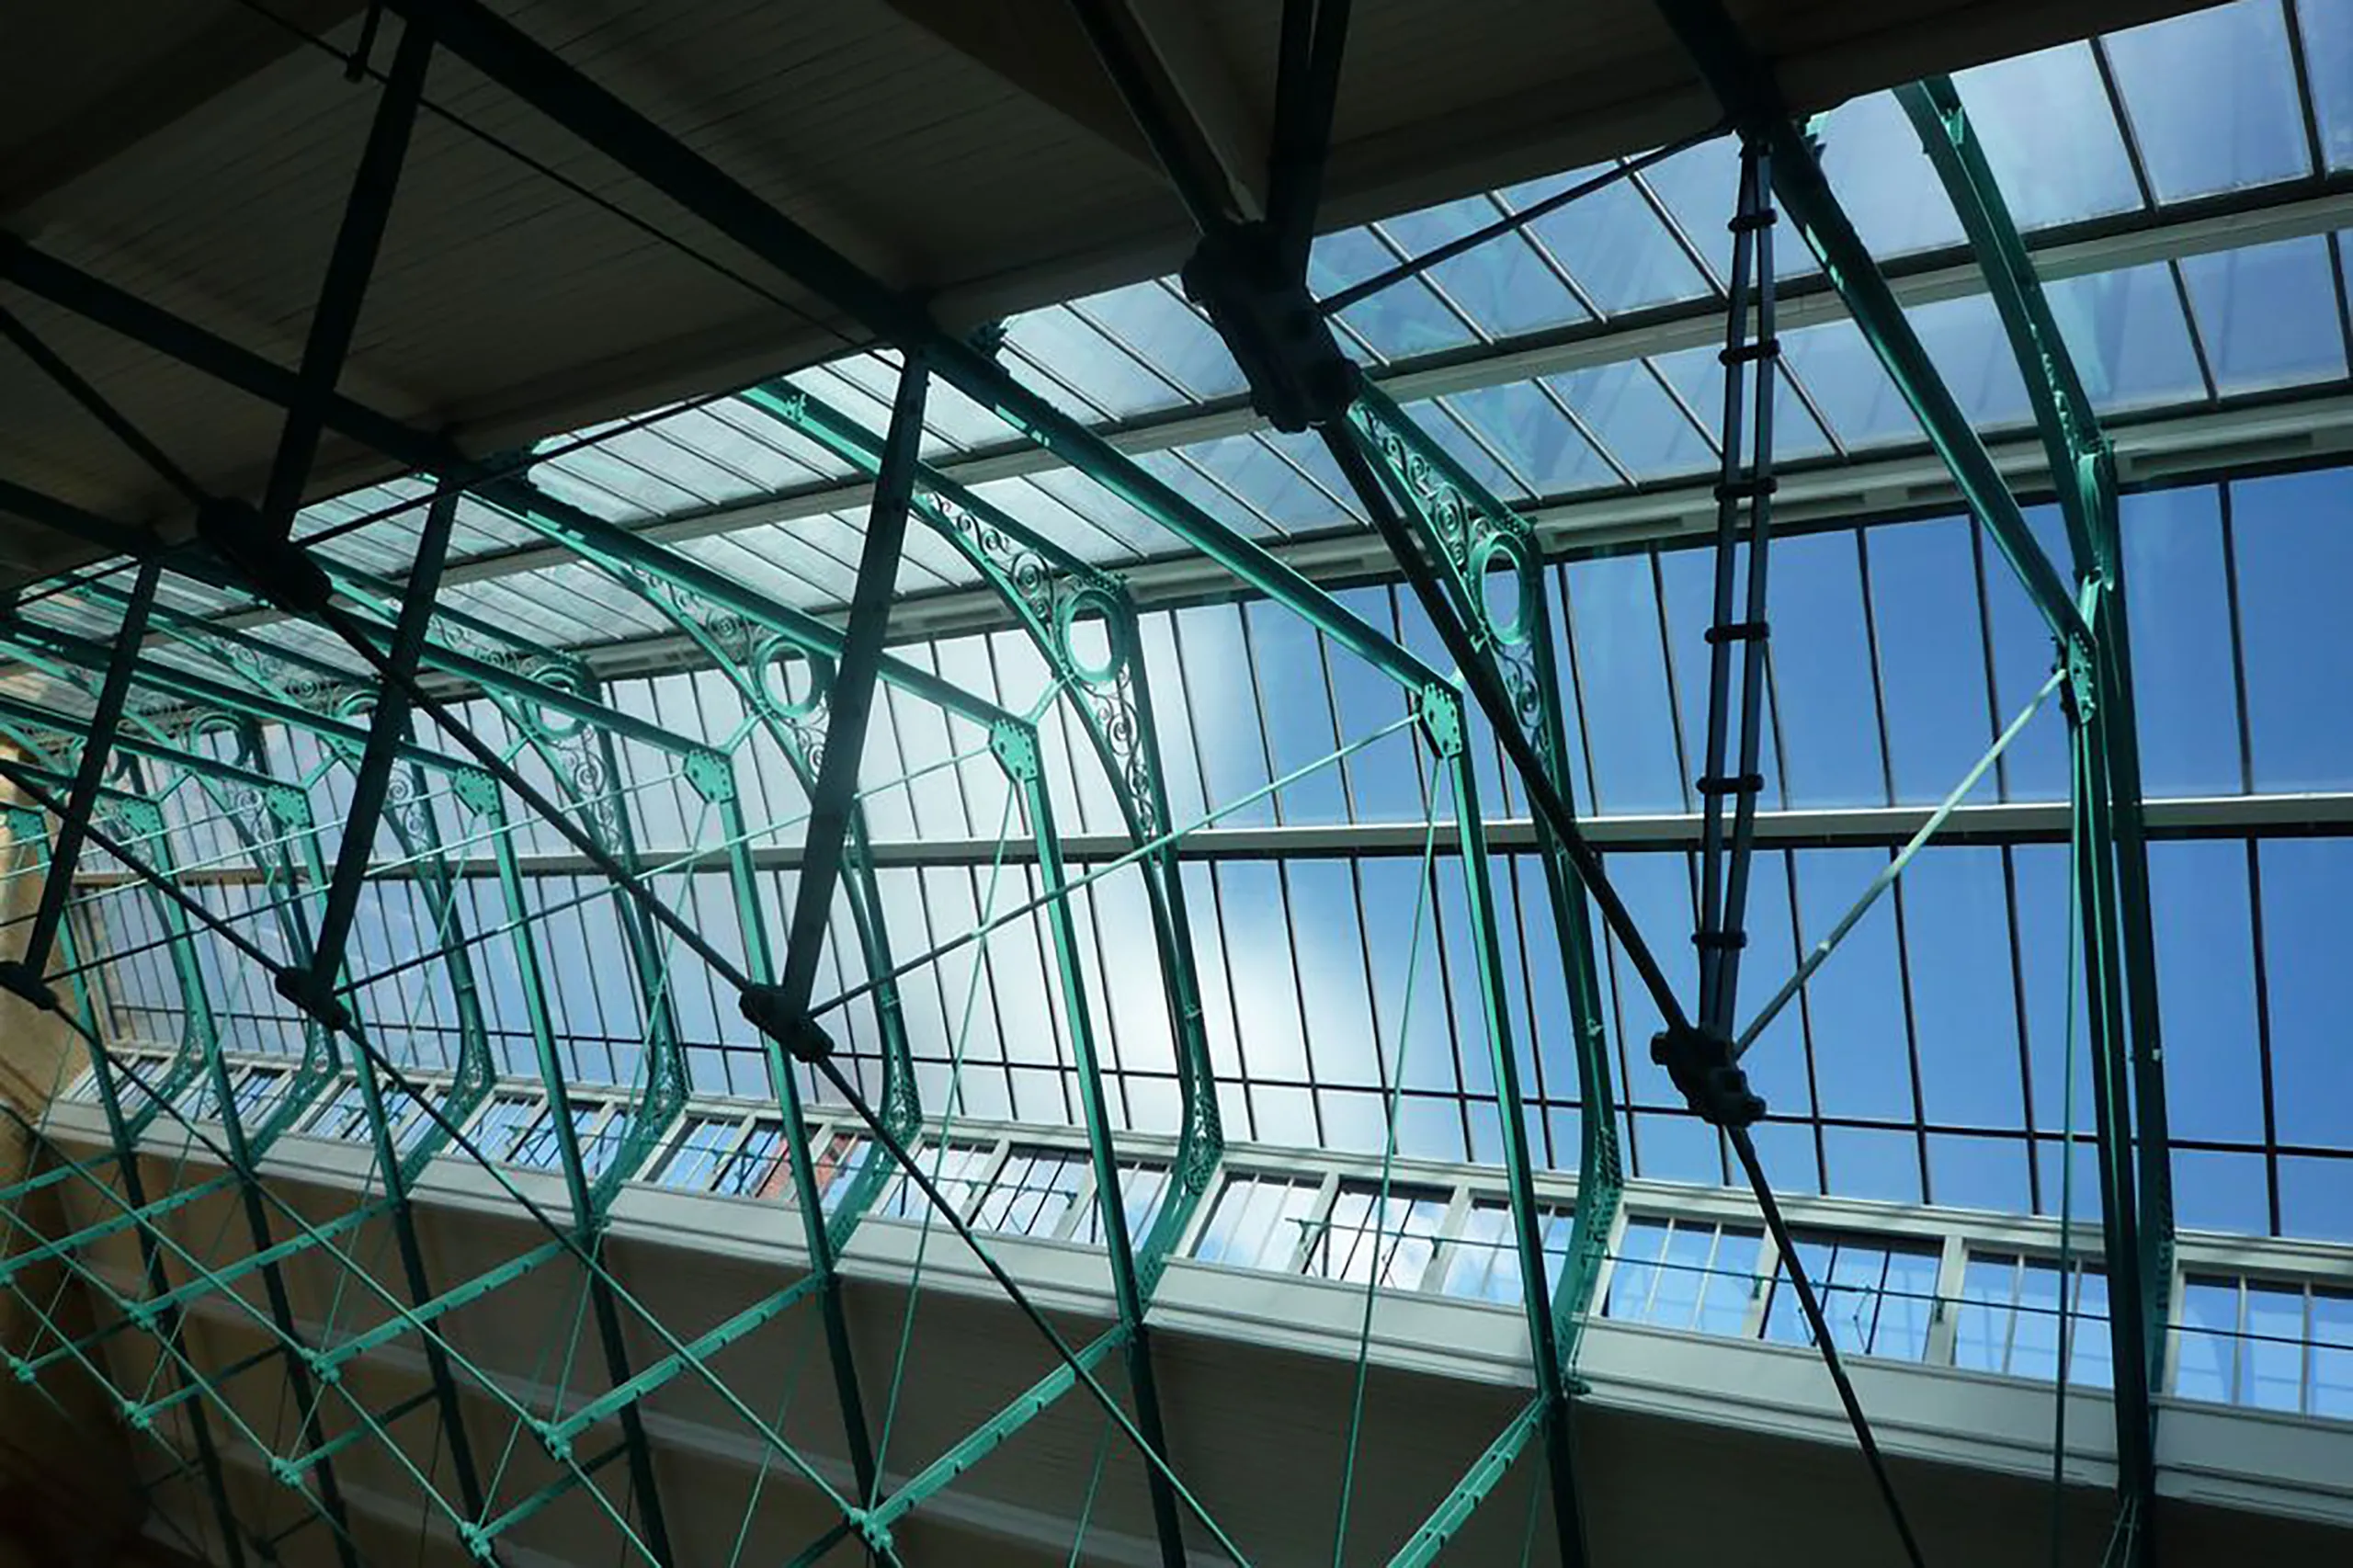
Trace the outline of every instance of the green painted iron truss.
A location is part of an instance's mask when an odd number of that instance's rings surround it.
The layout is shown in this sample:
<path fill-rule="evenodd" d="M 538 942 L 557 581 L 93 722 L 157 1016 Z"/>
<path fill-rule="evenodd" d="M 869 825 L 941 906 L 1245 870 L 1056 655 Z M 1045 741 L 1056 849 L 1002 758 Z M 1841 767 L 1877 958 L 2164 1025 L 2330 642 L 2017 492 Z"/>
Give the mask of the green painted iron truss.
<path fill-rule="evenodd" d="M 1624 1179 L 1599 964 L 1605 933 L 1628 958 L 1667 1026 L 1653 1045 L 1690 1108 L 1724 1132 L 1784 1253 L 1893 1529 L 1912 1562 L 1923 1561 L 1747 1131 L 1761 1110 L 1739 1062 L 1803 975 L 1745 1026 L 1736 1007 L 1756 830 L 1775 487 L 1776 230 L 1794 227 L 2048 625 L 2074 757 L 2071 840 L 2097 1120 L 2104 1251 L 2120 1287 L 2115 1314 L 2120 1523 L 2113 1561 L 2153 1562 L 2153 1388 L 2167 1323 L 2172 1200 L 2114 462 L 1990 169 L 1949 82 L 1902 94 L 1984 268 L 2059 484 L 2069 559 L 2054 562 L 1825 183 L 1804 131 L 1711 0 L 1661 1 L 1720 99 L 1742 156 L 1724 358 L 1698 932 L 1643 930 L 1581 828 L 1542 549 L 1523 518 L 1376 387 L 1351 373 L 1321 324 L 1436 258 L 1318 303 L 1304 269 L 1348 8 L 1287 6 L 1280 125 L 1268 218 L 1245 223 L 1211 195 L 1113 28 L 1097 28 L 1106 63 L 1204 231 L 1195 284 L 1278 426 L 1312 430 L 1392 554 L 1444 650 L 1416 651 L 893 292 L 474 0 L 389 0 L 402 26 L 301 365 L 289 371 L 60 265 L 46 263 L 52 299 L 286 409 L 278 460 L 259 498 L 196 492 L 197 543 L 165 548 L 58 504 L 42 514 L 122 548 L 128 565 L 21 595 L 3 624 L 8 656 L 41 696 L 1 695 L 20 955 L 0 979 L 78 1039 L 114 1147 L 43 1166 L 7 1192 L 10 1223 L 28 1231 L 26 1199 L 43 1187 L 77 1193 L 85 1222 L 57 1233 L 19 1233 L 0 1278 L 46 1326 L 11 1368 L 34 1389 L 85 1376 L 208 1502 L 206 1556 L 241 1565 L 290 1550 L 232 1504 L 223 1446 L 264 1454 L 270 1481 L 346 1564 L 363 1561 L 336 1461 L 358 1444 L 400 1455 L 422 1513 L 482 1562 L 501 1562 L 528 1522 L 565 1498 L 585 1498 L 627 1557 L 677 1562 L 644 1403 L 673 1383 L 699 1385 L 838 1518 L 793 1561 L 815 1562 L 844 1543 L 902 1562 L 898 1531 L 972 1467 L 1063 1402 L 1094 1403 L 1140 1460 L 1163 1562 L 1254 1561 L 1188 1483 L 1170 1441 L 1148 1319 L 1168 1260 L 1208 1195 L 1225 1142 L 1209 1008 L 1179 852 L 1232 808 L 1180 820 L 1131 587 L 921 459 L 926 398 L 949 387 L 1229 573 L 1242 589 L 1301 619 L 1398 692 L 1407 736 L 1448 805 L 1527 1329 L 1531 1397 L 1409 1538 L 1382 1549 L 1395 1565 L 1435 1562 L 1505 1475 L 1540 1453 L 1550 1551 L 1585 1562 L 1574 1427 L 1580 1338 Z M 900 369 L 887 427 L 874 429 L 782 379 L 741 401 L 872 488 L 848 613 L 839 625 L 537 485 L 524 458 L 474 459 L 335 390 L 433 61 L 456 57 L 834 306 L 896 350 Z M 1117 1321 L 1073 1346 L 943 1194 L 938 1149 L 963 1058 L 928 1086 L 910 1034 L 908 980 L 1016 923 L 1033 923 L 1050 955 Z M 688 1095 L 688 974 L 734 1003 L 786 1130 L 813 1097 L 849 1108 L 884 1156 L 836 1183 L 803 1138 L 782 1139 L 807 1274 L 698 1335 L 682 1335 L 606 1264 L 608 1218 L 623 1184 L 645 1170 Z M 880 1458 L 895 1412 L 852 1351 L 841 1251 L 890 1183 L 903 1176 L 933 1203 L 1031 1323 L 1054 1366 L 1033 1388 L 893 1486 Z M 732 691 L 740 718 L 715 739 L 681 733 L 610 699 L 589 663 L 444 602 L 438 592 L 461 499 L 656 619 Z M 1003 812 L 986 908 L 971 928 L 910 944 L 885 907 L 867 802 L 901 780 L 861 774 L 878 692 L 935 710 L 957 748 L 949 766 L 995 770 Z M 1124 847 L 1086 867 L 1064 854 L 1040 736 L 1043 709 L 1016 712 L 895 652 L 888 636 L 910 538 L 966 562 L 1046 669 L 1118 813 Z M 1550 1262 L 1505 946 L 1520 938 L 1493 886 L 1479 747 L 1498 745 L 1532 818 L 1582 1108 L 1565 1264 Z M 1142 891 L 1130 959 L 1155 976 L 1173 1057 L 1176 1135 L 1168 1197 L 1131 1213 L 1074 896 L 1117 872 Z M 579 1276 L 605 1391 L 567 1409 L 518 1395 L 449 1326 L 458 1312 L 551 1269 Z M 422 477 L 415 556 L 396 577 L 360 569 L 292 523 L 321 431 L 357 437 Z M 558 921 L 595 915 L 624 969 L 627 1108 L 588 1140 L 574 1096 Z M 720 1354 L 789 1320 L 814 1320 L 843 1424 L 848 1474 L 812 1461 L 720 1369 Z M 468 1278 L 438 1276 L 416 1224 L 419 1182 L 436 1160 L 474 1165 L 537 1235 L 507 1262 Z M 349 1083 L 370 1152 L 363 1197 L 323 1218 L 291 1202 L 264 1173 L 278 1142 Z M 534 1199 L 482 1143 L 501 1078 L 529 1077 L 545 1093 L 560 1202 Z M 109 971 L 161 955 L 178 1028 L 157 1072 L 118 1048 Z M 282 1002 L 299 1040 L 283 1083 L 257 1102 L 223 1062 L 258 995 Z M 224 585 L 337 648 L 327 656 L 169 606 L 167 578 Z M 488 1402 L 556 1467 L 556 1480 L 521 1496 L 460 1406 Z M 454 1042 L 449 1085 L 427 1089 L 408 1053 L 404 986 L 431 986 Z M 249 1319 L 267 1352 L 227 1366 L 200 1356 L 187 1332 L 199 1303 Z M 286 1275 L 324 1263 L 375 1322 L 319 1324 L 297 1310 Z M 355 1369 L 403 1348 L 420 1358 L 428 1387 L 413 1401 L 371 1409 Z M 367 952 L 358 915 L 389 884 L 418 913 L 413 951 Z M 247 1250 L 228 1262 L 176 1233 L 172 1215 L 231 1198 Z M 104 1304 L 96 1328 L 75 1327 L 32 1289 L 36 1267 L 63 1268 Z M 693 822 L 683 849 L 649 844 L 649 779 L 673 788 Z M 232 1385 L 278 1376 L 299 1419 L 258 1429 Z M 1677 995 L 1653 945 L 1697 937 L 1699 987 Z M 779 814 L 746 788 L 771 756 L 806 808 Z M 171 460 L 108 408 L 101 389 L 49 368 L 157 466 Z M 447 1452 L 429 1471 L 392 1428 L 429 1410 Z M 128 1280 L 97 1266 L 101 1243 L 135 1241 L 141 1267 Z M 128 1335 L 150 1345 L 151 1377 L 124 1376 L 108 1347 Z M 1017 854 L 1029 895 L 995 908 L 995 870 Z M 1402 1061 L 1384 1071 L 1387 1153 L 1396 1151 Z M 763 846 L 797 846 L 790 888 L 758 863 Z M 154 1185 L 156 1141 L 176 1141 L 173 1180 Z M 353 1245 L 382 1224 L 389 1263 Z M 856 964 L 824 970 L 828 943 L 849 943 Z"/>

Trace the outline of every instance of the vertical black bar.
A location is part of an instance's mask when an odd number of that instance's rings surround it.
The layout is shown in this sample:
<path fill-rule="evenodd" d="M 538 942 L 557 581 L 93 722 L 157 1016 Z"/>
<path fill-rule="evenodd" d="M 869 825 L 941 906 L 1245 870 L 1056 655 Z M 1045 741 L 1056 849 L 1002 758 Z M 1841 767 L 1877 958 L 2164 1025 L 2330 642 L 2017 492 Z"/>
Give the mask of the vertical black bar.
<path fill-rule="evenodd" d="M 1289 263 L 1303 269 L 1320 200 L 1350 14 L 1349 0 L 1288 0 L 1284 9 L 1282 63 L 1290 67 L 1279 83 L 1268 172 L 1268 219 Z"/>
<path fill-rule="evenodd" d="M 1748 138 L 1743 143 L 1734 213 L 1729 224 L 1733 244 L 1726 300 L 1719 480 L 1715 488 L 1716 510 L 1705 755 L 1698 785 L 1702 819 L 1698 928 L 1695 936 L 1699 988 L 1695 1011 L 1703 1026 L 1729 1033 L 1731 1006 L 1719 983 L 1731 936 L 1723 907 L 1725 768 L 1730 735 L 1733 645 L 1725 631 L 1733 622 L 1742 477 L 1748 458 L 1745 422 L 1746 390 L 1751 378 L 1745 359 L 1756 236 L 1748 221 L 1759 203 L 1758 144 Z"/>
<path fill-rule="evenodd" d="M 742 1001 L 747 1017 L 798 1057 L 806 1048 L 792 1043 L 804 1027 L 852 818 L 858 770 L 918 464 L 929 366 L 922 353 L 907 351 L 880 463 L 840 662 L 826 695 L 827 722 L 824 753 L 816 778 L 780 984 L 745 986 Z M 875 1497 L 879 1479 L 836 1276 L 829 1270 L 822 1307 L 848 1448 L 860 1496 Z"/>
<path fill-rule="evenodd" d="M 161 573 L 160 558 L 151 555 L 141 564 L 131 597 L 118 629 L 116 642 L 56 840 L 32 928 L 20 959 L 13 965 L 0 966 L 0 975 L 16 974 L 35 994 L 63 916 L 78 861 L 132 680 Z"/>
<path fill-rule="evenodd" d="M 398 750 L 409 737 L 411 704 L 405 687 L 396 679 L 381 685 L 315 941 L 308 978 L 311 996 L 321 999 L 332 996 L 388 793 Z M 413 569 L 387 656 L 392 668 L 414 675 L 425 647 L 457 510 L 459 491 L 444 488 L 430 502 Z"/>

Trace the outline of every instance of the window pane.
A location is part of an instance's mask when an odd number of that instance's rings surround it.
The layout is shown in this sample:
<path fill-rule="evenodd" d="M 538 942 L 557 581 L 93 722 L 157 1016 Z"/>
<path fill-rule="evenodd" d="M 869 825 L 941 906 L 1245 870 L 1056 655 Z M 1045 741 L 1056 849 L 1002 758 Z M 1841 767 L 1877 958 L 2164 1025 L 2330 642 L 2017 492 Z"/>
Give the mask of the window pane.
<path fill-rule="evenodd" d="M 2052 280 L 2045 285 L 2046 299 L 2094 408 L 2104 414 L 2161 404 L 2202 401 L 2207 392 L 2170 268 L 2161 262 L 2140 267 Z"/>
<path fill-rule="evenodd" d="M 2184 258 L 2180 265 L 2220 393 L 2226 394 L 2344 377 L 2347 368 L 2344 339 L 2337 313 L 2336 283 L 2325 238 L 2308 236 Z"/>
<path fill-rule="evenodd" d="M 2239 1289 L 2234 1281 L 2192 1279 L 2187 1281 L 2177 1312 L 2176 1393 L 2182 1398 L 2232 1403 L 2237 1397 Z"/>
<path fill-rule="evenodd" d="M 2141 745 L 2144 788 L 2154 795 L 2235 794 L 2241 790 L 2237 699 L 2218 490 L 2196 485 L 2124 496 L 2120 511 L 2133 639 L 2135 714 Z"/>
<path fill-rule="evenodd" d="M 2001 855 L 1996 848 L 1953 846 L 1930 849 L 1915 859 L 1900 884 L 1926 1116 L 1933 1123 L 2018 1128 L 2024 1125 L 2011 939 Z M 1960 1200 L 1939 1191 L 1939 1201 Z"/>
<path fill-rule="evenodd" d="M 1939 801 L 1966 775 L 1993 740 L 1981 622 L 1967 520 L 1956 517 L 1869 530 L 1866 540 L 1891 769 L 1897 803 Z"/>
<path fill-rule="evenodd" d="M 2234 483 L 2231 488 L 2251 746 L 2256 786 L 2269 790 L 2337 789 L 2353 782 L 2353 725 L 2323 717 L 2343 712 L 2344 693 L 2353 689 L 2353 619 L 2343 614 L 2340 587 L 2353 576 L 2353 473 L 2342 469 Z"/>
<path fill-rule="evenodd" d="M 2153 843 L 2148 849 L 2160 1012 L 2165 1030 L 2165 1068 L 2172 1128 L 2181 1137 L 2259 1144 L 2263 1141 L 2262 1070 L 2259 1056 L 2245 844 L 2224 841 Z"/>
<path fill-rule="evenodd" d="M 2309 170 L 2281 6 L 2268 0 L 2241 1 L 2110 35 L 2107 47 L 2137 142 L 2159 200 L 2170 200 L 2301 175 Z M 2051 128 L 2045 124 L 2038 140 L 2047 146 Z"/>
<path fill-rule="evenodd" d="M 1491 337 L 1507 336 L 1585 318 L 1587 313 L 1529 243 L 1518 234 L 1505 234 L 1427 269 L 1424 275 Z M 1408 257 L 1421 256 L 1465 233 L 1498 221 L 1503 212 L 1483 194 L 1382 222 L 1379 226 Z"/>
<path fill-rule="evenodd" d="M 2132 209 L 2140 202 L 2125 147 L 2088 45 L 2075 43 L 1965 71 L 1955 79 L 1972 124 L 2016 222 L 2026 230 Z"/>
<path fill-rule="evenodd" d="M 2332 169 L 2353 167 L 2353 9 L 2326 0 L 2303 0 L 2295 6 L 2302 29 L 2305 57 L 2305 85 L 2313 98 L 2321 130 L 2326 161 Z"/>
<path fill-rule="evenodd" d="M 2353 881 L 2353 838 L 2314 838 L 2266 841 L 2258 851 L 2277 1135 L 2282 1142 L 2336 1148 L 2353 1147 L 2353 1130 L 2342 1109 L 2353 1095 L 2353 1053 L 2346 1051 L 2342 1004 L 2343 956 L 2339 940 L 2346 890 Z"/>
<path fill-rule="evenodd" d="M 1574 200 L 1529 224 L 1529 231 L 1561 263 L 1604 312 L 1610 314 L 1699 295 L 1706 290 L 1705 280 L 1631 181 L 1622 180 Z M 1512 187 L 1503 193 L 1508 205 L 1521 210 L 1589 176 L 1589 170 Z"/>
<path fill-rule="evenodd" d="M 1591 749 L 1600 812 L 1677 812 L 1685 804 L 1662 652 L 1657 601 L 1647 556 L 1631 556 L 1573 562 L 1565 568 L 1568 608 L 1587 741 Z"/>

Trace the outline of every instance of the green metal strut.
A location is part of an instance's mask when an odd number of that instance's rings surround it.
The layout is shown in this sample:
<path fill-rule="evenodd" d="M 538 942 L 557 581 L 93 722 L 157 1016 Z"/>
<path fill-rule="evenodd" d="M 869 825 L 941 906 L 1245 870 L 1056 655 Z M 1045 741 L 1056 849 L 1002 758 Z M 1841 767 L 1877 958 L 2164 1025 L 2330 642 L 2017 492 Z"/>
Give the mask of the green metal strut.
<path fill-rule="evenodd" d="M 2154 1405 L 2150 1394 L 2161 1382 L 2172 1273 L 2173 1214 L 2161 1029 L 2113 452 L 2009 210 L 1951 81 L 1939 75 L 1895 90 L 1972 244 L 2027 386 L 2069 539 L 2079 597 L 2093 640 L 2068 659 L 2077 797 L 2089 831 L 2078 835 L 2088 1000 L 2097 1050 L 2095 1104 L 2100 1128 L 2104 1240 L 2112 1277 L 2119 1260 L 2130 1261 L 2133 1284 L 2114 1324 L 2123 1561 L 2144 1565 L 2155 1560 Z"/>

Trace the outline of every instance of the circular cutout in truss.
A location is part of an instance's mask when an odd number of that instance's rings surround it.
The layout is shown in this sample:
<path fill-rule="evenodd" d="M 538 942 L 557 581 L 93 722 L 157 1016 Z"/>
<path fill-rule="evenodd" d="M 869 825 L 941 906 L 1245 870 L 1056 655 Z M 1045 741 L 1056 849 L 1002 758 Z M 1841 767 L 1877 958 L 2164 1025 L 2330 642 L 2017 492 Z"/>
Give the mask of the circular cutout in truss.
<path fill-rule="evenodd" d="M 820 710 L 826 700 L 835 673 L 833 662 L 820 653 L 803 651 L 779 636 L 767 638 L 755 652 L 754 664 L 758 691 L 764 704 L 779 719 L 793 721 L 808 718 Z"/>
<path fill-rule="evenodd" d="M 585 724 L 585 717 L 554 710 L 534 699 L 529 709 L 529 722 L 540 739 L 551 744 L 560 744 L 574 737 Z M 529 672 L 543 684 L 578 696 L 569 672 L 548 669 Z"/>
<path fill-rule="evenodd" d="M 1082 587 L 1064 602 L 1058 614 L 1057 631 L 1063 653 L 1078 679 L 1090 687 L 1102 687 L 1116 681 L 1130 655 L 1128 630 L 1116 599 L 1097 587 Z"/>
<path fill-rule="evenodd" d="M 1534 570 L 1517 539 L 1495 531 L 1485 536 L 1471 551 L 1468 574 L 1476 593 L 1481 614 L 1493 635 L 1506 644 L 1518 644 L 1526 641 L 1536 593 L 1540 591 Z"/>

